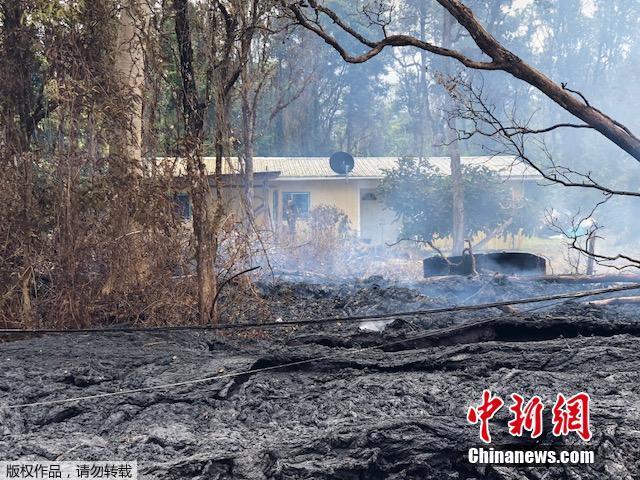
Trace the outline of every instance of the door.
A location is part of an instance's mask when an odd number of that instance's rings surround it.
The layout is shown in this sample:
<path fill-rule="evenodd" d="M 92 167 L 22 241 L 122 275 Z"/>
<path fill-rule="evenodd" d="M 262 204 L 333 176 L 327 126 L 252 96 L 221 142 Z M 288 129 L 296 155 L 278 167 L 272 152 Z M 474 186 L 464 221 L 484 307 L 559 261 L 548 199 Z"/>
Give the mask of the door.
<path fill-rule="evenodd" d="M 380 207 L 375 190 L 371 189 L 362 189 L 360 192 L 360 237 L 363 242 L 373 244 L 381 244 L 384 236 L 380 229 L 382 228 L 380 214 Z"/>

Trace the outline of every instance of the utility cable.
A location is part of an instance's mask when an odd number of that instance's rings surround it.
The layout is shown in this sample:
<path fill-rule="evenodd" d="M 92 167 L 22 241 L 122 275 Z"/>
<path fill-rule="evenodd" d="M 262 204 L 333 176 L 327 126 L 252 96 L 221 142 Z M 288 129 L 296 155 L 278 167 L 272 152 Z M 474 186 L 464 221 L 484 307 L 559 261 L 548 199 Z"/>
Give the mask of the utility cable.
<path fill-rule="evenodd" d="M 321 361 L 339 358 L 346 354 L 353 355 L 376 349 L 384 349 L 391 346 L 450 333 L 470 328 L 489 324 L 501 319 L 510 318 L 544 308 L 546 306 L 539 306 L 513 314 L 507 314 L 496 317 L 492 317 L 430 331 L 419 335 L 365 347 L 343 351 L 322 356 L 265 367 L 245 370 L 238 372 L 233 372 L 189 380 L 162 384 L 90 395 L 72 397 L 61 399 L 49 400 L 11 405 L 4 407 L 10 409 L 16 409 L 30 407 L 56 405 L 103 398 L 124 396 L 144 392 L 193 385 L 223 379 L 249 375 Z M 558 303 L 566 303 L 571 300 L 566 300 Z"/>
<path fill-rule="evenodd" d="M 514 305 L 536 303 L 557 300 L 569 299 L 569 300 L 610 293 L 640 289 L 640 284 L 627 285 L 593 290 L 573 292 L 551 295 L 478 304 L 441 307 L 429 309 L 337 317 L 327 317 L 315 319 L 283 320 L 266 322 L 236 323 L 224 323 L 201 325 L 166 326 L 152 327 L 119 327 L 68 329 L 0 329 L 0 334 L 13 335 L 38 334 L 90 334 L 113 333 L 197 331 L 222 330 L 231 330 L 251 328 L 264 328 L 327 323 L 336 322 L 345 323 L 360 322 L 366 320 L 372 320 L 410 316 L 417 316 L 464 311 L 467 312 Z"/>

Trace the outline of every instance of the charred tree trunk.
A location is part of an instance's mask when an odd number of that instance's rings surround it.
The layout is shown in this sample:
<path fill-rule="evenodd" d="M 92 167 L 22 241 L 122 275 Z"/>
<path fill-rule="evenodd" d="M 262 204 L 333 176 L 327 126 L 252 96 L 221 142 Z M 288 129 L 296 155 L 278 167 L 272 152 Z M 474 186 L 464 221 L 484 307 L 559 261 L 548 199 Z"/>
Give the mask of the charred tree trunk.
<path fill-rule="evenodd" d="M 183 150 L 190 186 L 193 208 L 193 226 L 196 243 L 196 254 L 198 289 L 199 317 L 201 322 L 211 321 L 213 317 L 213 306 L 216 290 L 216 276 L 214 267 L 216 252 L 211 203 L 212 197 L 205 166 L 202 157 L 203 114 L 204 107 L 199 100 L 193 63 L 193 53 L 188 12 L 188 0 L 173 0 L 175 14 L 175 27 L 180 63 L 179 68 L 182 85 L 182 112 L 186 133 L 183 146 Z"/>

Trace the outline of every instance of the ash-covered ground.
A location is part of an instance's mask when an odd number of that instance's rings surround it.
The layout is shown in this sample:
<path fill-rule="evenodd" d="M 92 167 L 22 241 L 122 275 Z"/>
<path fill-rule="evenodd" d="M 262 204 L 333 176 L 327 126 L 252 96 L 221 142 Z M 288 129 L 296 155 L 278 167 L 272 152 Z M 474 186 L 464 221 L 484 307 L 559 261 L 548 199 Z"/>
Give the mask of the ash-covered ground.
<path fill-rule="evenodd" d="M 541 479 L 640 479 L 640 310 L 632 305 L 602 306 L 554 301 L 541 308 L 539 304 L 518 306 L 519 314 L 495 310 L 393 318 L 383 331 L 363 330 L 360 323 L 338 322 L 231 333 L 197 332 L 51 335 L 0 343 L 0 459 L 95 460 L 138 460 L 142 478 L 175 479 Z M 376 277 L 362 281 L 321 283 L 315 278 L 293 277 L 262 285 L 255 310 L 286 320 L 403 311 L 544 295 L 606 286 L 459 277 L 401 285 Z M 466 460 L 467 448 L 481 446 L 477 427 L 466 422 L 467 407 L 479 402 L 483 389 L 490 389 L 508 401 L 510 393 L 541 396 L 549 410 L 558 393 L 589 392 L 594 439 L 586 445 L 574 434 L 558 438 L 551 434 L 550 416 L 546 410 L 544 432 L 536 443 L 569 449 L 586 447 L 595 450 L 595 464 L 522 467 L 472 465 Z M 18 404 L 85 396 L 177 382 L 257 369 L 265 371 L 176 387 L 55 405 L 10 408 Z M 490 424 L 494 445 L 515 444 L 517 440 L 507 434 L 508 411 L 506 405 Z M 253 321 L 252 307 L 237 321 Z"/>

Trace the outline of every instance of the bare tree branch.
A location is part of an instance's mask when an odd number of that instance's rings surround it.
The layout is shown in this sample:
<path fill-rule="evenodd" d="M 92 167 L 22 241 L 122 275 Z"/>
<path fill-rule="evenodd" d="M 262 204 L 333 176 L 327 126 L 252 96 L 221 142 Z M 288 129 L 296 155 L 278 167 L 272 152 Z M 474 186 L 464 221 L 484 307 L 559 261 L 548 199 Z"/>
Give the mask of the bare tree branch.
<path fill-rule="evenodd" d="M 591 173 L 582 173 L 568 167 L 557 165 L 543 145 L 543 151 L 551 167 L 545 169 L 526 152 L 526 136 L 548 132 L 560 128 L 590 128 L 586 126 L 571 124 L 557 124 L 549 127 L 534 129 L 525 124 L 521 126 L 515 118 L 509 119 L 509 126 L 495 114 L 495 108 L 486 101 L 481 88 L 474 87 L 470 82 L 457 78 L 451 78 L 441 81 L 445 82 L 447 90 L 457 101 L 457 107 L 455 111 L 449 112 L 451 118 L 460 118 L 466 121 L 471 126 L 458 128 L 459 139 L 469 139 L 476 135 L 492 139 L 501 144 L 505 149 L 504 153 L 509 153 L 515 155 L 516 159 L 525 163 L 547 181 L 567 187 L 575 187 L 592 189 L 600 191 L 607 196 L 623 196 L 640 197 L 640 191 L 622 190 L 603 185 L 593 178 Z"/>
<path fill-rule="evenodd" d="M 362 63 L 376 56 L 387 47 L 412 46 L 437 55 L 456 59 L 466 67 L 479 70 L 501 70 L 533 86 L 562 108 L 599 132 L 640 162 L 640 138 L 631 133 L 629 129 L 590 104 L 581 95 L 577 96 L 563 84 L 558 84 L 535 68 L 529 65 L 505 47 L 485 29 L 470 9 L 459 0 L 437 0 L 469 34 L 481 52 L 489 57 L 491 61 L 474 60 L 460 52 L 432 44 L 409 35 L 398 34 L 385 36 L 377 41 L 369 39 L 348 24 L 334 11 L 315 0 L 309 0 L 308 4 L 298 1 L 282 0 L 284 5 L 292 14 L 300 25 L 316 34 L 332 47 L 349 63 Z M 358 55 L 350 54 L 340 42 L 323 27 L 320 19 L 324 15 L 343 31 L 368 49 L 365 53 Z M 305 13 L 315 14 L 315 20 Z"/>
<path fill-rule="evenodd" d="M 499 63 L 474 60 L 465 56 L 461 52 L 435 45 L 408 35 L 389 35 L 378 41 L 368 39 L 340 19 L 338 15 L 330 9 L 321 5 L 314 1 L 309 1 L 311 8 L 326 15 L 344 31 L 364 45 L 370 47 L 368 51 L 360 55 L 352 55 L 339 43 L 337 39 L 325 30 L 318 21 L 312 20 L 303 13 L 303 9 L 296 3 L 288 5 L 298 23 L 319 36 L 339 53 L 346 62 L 353 63 L 364 63 L 377 55 L 387 47 L 411 46 L 428 51 L 437 55 L 454 58 L 469 68 L 485 70 L 496 70 L 501 69 Z"/>

